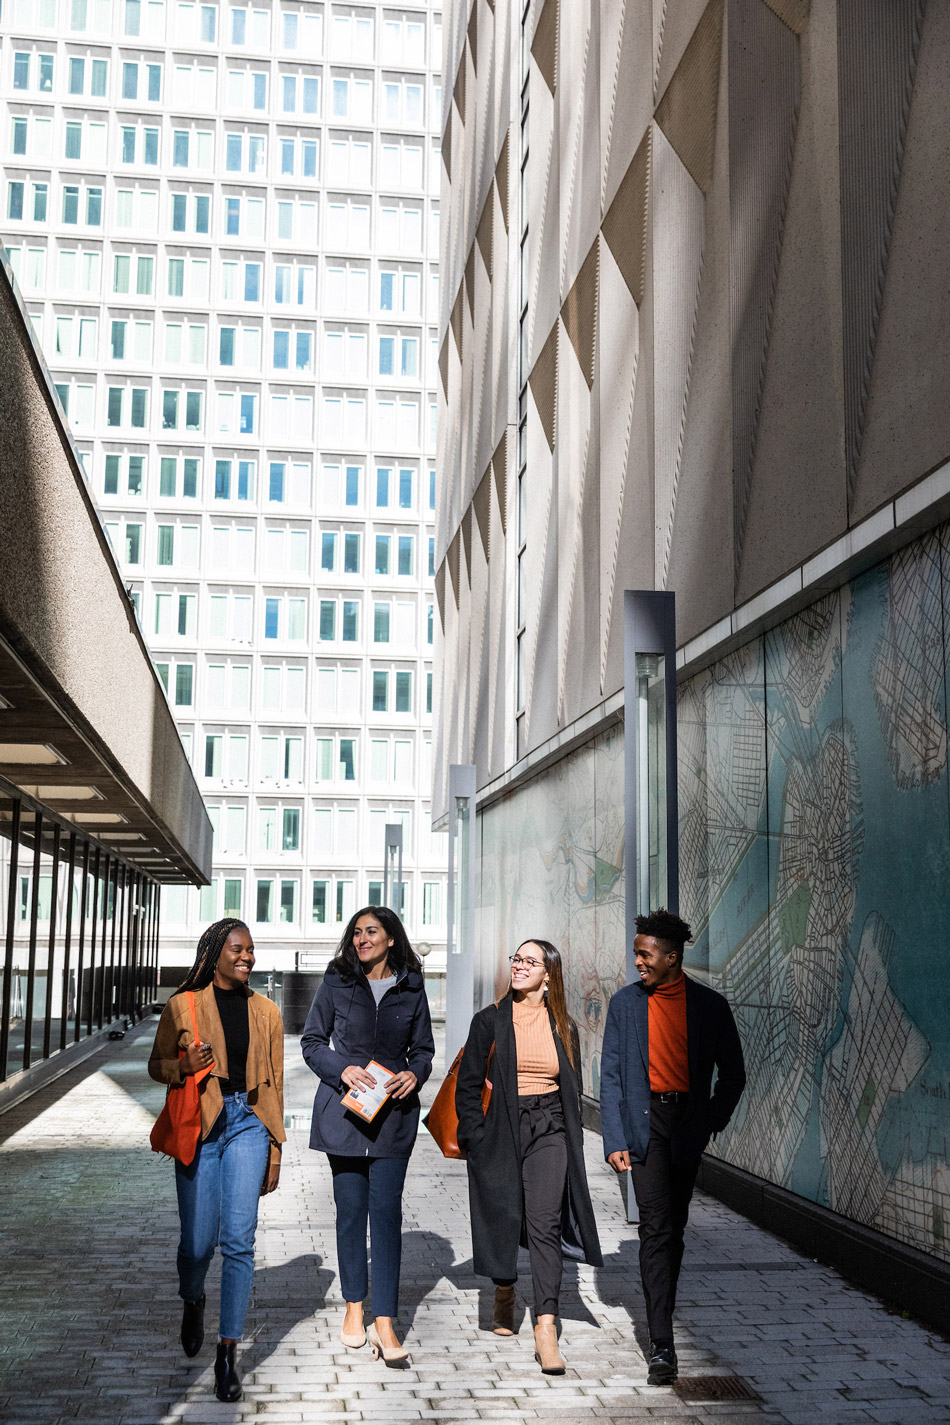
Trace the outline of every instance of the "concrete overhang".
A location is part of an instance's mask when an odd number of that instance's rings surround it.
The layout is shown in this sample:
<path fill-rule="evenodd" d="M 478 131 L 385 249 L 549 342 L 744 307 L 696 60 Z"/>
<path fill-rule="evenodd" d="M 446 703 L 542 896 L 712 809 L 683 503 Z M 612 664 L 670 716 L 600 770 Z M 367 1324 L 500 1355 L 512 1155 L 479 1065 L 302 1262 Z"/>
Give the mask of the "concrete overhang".
<path fill-rule="evenodd" d="M 0 776 L 160 882 L 206 884 L 211 869 L 211 825 L 164 694 L 85 479 L 51 379 L 33 335 L 4 250 L 0 251 Z"/>

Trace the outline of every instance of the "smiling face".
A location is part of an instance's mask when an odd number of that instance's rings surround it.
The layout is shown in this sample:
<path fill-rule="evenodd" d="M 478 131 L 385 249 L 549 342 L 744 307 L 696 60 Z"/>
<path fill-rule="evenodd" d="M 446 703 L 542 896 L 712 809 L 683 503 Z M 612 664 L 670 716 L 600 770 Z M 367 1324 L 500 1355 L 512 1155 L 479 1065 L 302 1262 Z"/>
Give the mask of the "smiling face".
<path fill-rule="evenodd" d="M 362 966 L 368 977 L 377 978 L 383 977 L 387 965 L 389 950 L 394 941 L 373 914 L 364 914 L 357 920 L 353 935 L 353 945 Z"/>
<path fill-rule="evenodd" d="M 224 943 L 216 965 L 213 982 L 219 988 L 231 990 L 247 985 L 255 962 L 254 945 L 249 931 L 243 928 L 237 928 L 230 933 Z"/>
<path fill-rule="evenodd" d="M 548 974 L 545 965 L 543 949 L 535 943 L 530 941 L 520 946 L 512 962 L 511 971 L 511 984 L 517 996 L 542 991 L 548 981 Z"/>
<path fill-rule="evenodd" d="M 664 941 L 648 936 L 638 934 L 634 941 L 635 964 L 642 984 L 648 990 L 674 983 L 682 973 L 681 955 L 669 941 Z"/>

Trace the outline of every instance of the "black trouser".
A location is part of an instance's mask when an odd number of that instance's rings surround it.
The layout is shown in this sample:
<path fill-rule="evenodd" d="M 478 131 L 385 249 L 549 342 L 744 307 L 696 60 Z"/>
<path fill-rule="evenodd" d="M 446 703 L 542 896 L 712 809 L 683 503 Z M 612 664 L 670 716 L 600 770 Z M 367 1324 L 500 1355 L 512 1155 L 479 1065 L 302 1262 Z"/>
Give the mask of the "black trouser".
<path fill-rule="evenodd" d="M 699 1159 L 673 1162 L 671 1151 L 671 1135 L 687 1109 L 686 1103 L 666 1104 L 654 1100 L 651 1105 L 651 1132 L 645 1161 L 632 1164 L 633 1185 L 640 1214 L 639 1237 L 639 1262 L 651 1342 L 667 1343 L 673 1342 L 673 1317 L 678 1279 L 684 1251 L 684 1231 L 688 1218 L 689 1204 L 699 1166 Z"/>
<path fill-rule="evenodd" d="M 519 1097 L 520 1137 L 524 1217 L 532 1277 L 536 1315 L 557 1314 L 562 1271 L 561 1234 L 561 1213 L 567 1169 L 567 1149 L 560 1093 Z M 496 1286 L 511 1285 L 513 1281 L 494 1278 Z"/>

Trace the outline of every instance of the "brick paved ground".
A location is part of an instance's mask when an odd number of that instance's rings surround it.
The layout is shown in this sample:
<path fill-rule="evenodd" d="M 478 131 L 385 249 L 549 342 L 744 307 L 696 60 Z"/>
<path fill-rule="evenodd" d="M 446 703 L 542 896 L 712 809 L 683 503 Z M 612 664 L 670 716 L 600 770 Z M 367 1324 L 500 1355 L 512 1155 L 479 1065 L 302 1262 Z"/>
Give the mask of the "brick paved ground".
<path fill-rule="evenodd" d="M 144 1072 L 153 1022 L 0 1117 L 0 1247 L 0 1419 L 7 1425 L 164 1425 L 168 1422 L 459 1421 L 634 1422 L 706 1425 L 715 1420 L 763 1425 L 867 1422 L 914 1425 L 950 1421 L 950 1346 L 702 1195 L 694 1203 L 680 1294 L 679 1347 L 682 1374 L 743 1376 L 760 1397 L 751 1403 L 691 1404 L 671 1390 L 650 1388 L 636 1337 L 644 1338 L 634 1233 L 623 1220 L 617 1186 L 591 1138 L 589 1169 L 607 1265 L 601 1270 L 568 1266 L 562 1300 L 565 1377 L 543 1378 L 533 1360 L 530 1321 L 525 1314 L 518 1337 L 502 1342 L 486 1331 L 491 1292 L 471 1273 L 464 1165 L 444 1162 L 427 1135 L 421 1135 L 407 1181 L 401 1328 L 412 1352 L 413 1368 L 398 1372 L 373 1362 L 368 1348 L 347 1353 L 337 1339 L 342 1310 L 337 1285 L 329 1178 L 323 1157 L 308 1152 L 304 1130 L 292 1130 L 280 1189 L 263 1206 L 254 1295 L 242 1359 L 246 1398 L 236 1406 L 222 1405 L 212 1395 L 213 1331 L 199 1359 L 187 1362 L 178 1346 L 179 1309 L 174 1270 L 177 1223 L 171 1166 L 149 1153 L 146 1136 L 163 1097 Z M 314 1082 L 289 1042 L 288 1108 L 304 1113 Z M 209 1317 L 216 1315 L 217 1271 L 209 1278 Z"/>

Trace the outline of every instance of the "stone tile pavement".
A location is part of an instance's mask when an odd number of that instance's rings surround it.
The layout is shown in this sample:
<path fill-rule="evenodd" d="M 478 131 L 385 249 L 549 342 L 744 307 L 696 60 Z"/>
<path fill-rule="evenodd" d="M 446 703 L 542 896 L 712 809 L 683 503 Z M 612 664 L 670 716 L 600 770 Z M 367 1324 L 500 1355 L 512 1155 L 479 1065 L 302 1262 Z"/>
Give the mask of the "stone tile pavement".
<path fill-rule="evenodd" d="M 533 1360 L 530 1320 L 525 1310 L 519 1336 L 502 1342 L 487 1332 L 492 1290 L 471 1273 L 464 1164 L 446 1163 L 422 1133 L 407 1179 L 401 1327 L 412 1353 L 412 1368 L 398 1372 L 342 1347 L 330 1184 L 324 1158 L 309 1151 L 304 1123 L 314 1081 L 288 1041 L 288 1106 L 294 1117 L 280 1190 L 263 1203 L 254 1294 L 242 1358 L 246 1397 L 233 1407 L 215 1401 L 212 1391 L 213 1332 L 198 1359 L 188 1362 L 178 1346 L 179 1309 L 174 1268 L 177 1222 L 172 1169 L 148 1150 L 147 1134 L 163 1097 L 145 1074 L 152 1021 L 0 1117 L 0 1420 L 6 1425 L 169 1425 L 173 1422 L 458 1422 L 474 1420 L 579 1425 L 580 1421 L 763 1425 L 922 1424 L 950 1421 L 950 1343 L 898 1315 L 702 1194 L 694 1200 L 677 1316 L 682 1379 L 712 1375 L 743 1377 L 756 1394 L 751 1401 L 691 1402 L 672 1389 L 649 1388 L 638 1339 L 645 1337 L 633 1230 L 625 1223 L 615 1181 L 591 1136 L 589 1170 L 606 1259 L 603 1270 L 567 1265 L 562 1303 L 565 1377 L 543 1378 Z M 209 1318 L 215 1319 L 217 1265 L 209 1279 Z"/>

